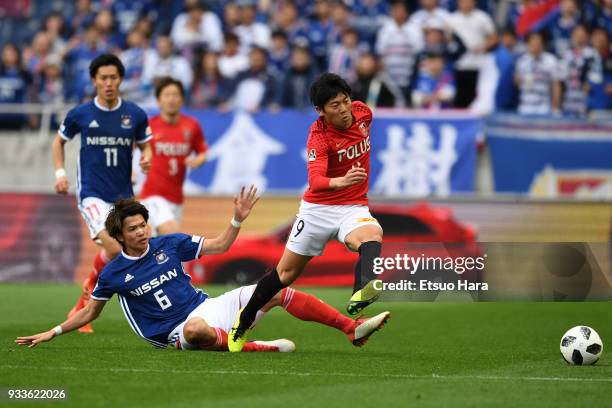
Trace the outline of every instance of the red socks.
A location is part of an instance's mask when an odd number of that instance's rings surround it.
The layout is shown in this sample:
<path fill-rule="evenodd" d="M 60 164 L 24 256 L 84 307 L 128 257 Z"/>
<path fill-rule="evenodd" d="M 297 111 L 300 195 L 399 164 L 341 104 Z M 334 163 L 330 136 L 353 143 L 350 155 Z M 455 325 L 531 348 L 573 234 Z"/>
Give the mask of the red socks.
<path fill-rule="evenodd" d="M 74 309 L 76 311 L 82 309 L 88 302 L 91 294 L 96 286 L 99 274 L 104 267 L 110 261 L 106 255 L 106 253 L 104 250 L 100 250 L 96 255 L 93 267 L 88 276 L 83 283 L 83 291 Z"/>
<path fill-rule="evenodd" d="M 282 307 L 293 316 L 301 320 L 317 322 L 337 329 L 347 334 L 352 332 L 354 324 L 353 320 L 343 315 L 337 310 L 316 297 L 306 293 L 298 291 L 292 288 L 288 287 L 283 290 L 282 297 Z"/>
<path fill-rule="evenodd" d="M 226 332 L 220 328 L 212 327 L 216 333 L 216 339 L 214 343 L 204 345 L 200 345 L 200 349 L 208 351 L 229 351 L 228 346 L 228 336 Z M 256 344 L 253 342 L 248 342 L 243 346 L 242 352 L 270 351 L 270 346 L 263 346 Z"/>
<path fill-rule="evenodd" d="M 216 339 L 214 343 L 200 345 L 201 350 L 216 351 L 228 351 L 228 336 L 226 332 L 220 328 L 212 327 L 216 333 Z"/>

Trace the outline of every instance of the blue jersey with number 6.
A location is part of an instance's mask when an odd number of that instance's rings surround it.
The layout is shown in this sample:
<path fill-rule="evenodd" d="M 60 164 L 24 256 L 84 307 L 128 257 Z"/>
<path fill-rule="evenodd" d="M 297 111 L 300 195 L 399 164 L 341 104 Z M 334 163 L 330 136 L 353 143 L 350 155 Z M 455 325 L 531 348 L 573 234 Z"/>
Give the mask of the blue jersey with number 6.
<path fill-rule="evenodd" d="M 146 113 L 135 104 L 119 98 L 117 106 L 111 109 L 107 109 L 97 103 L 95 99 L 89 102 L 78 106 L 69 111 L 59 130 L 59 136 L 68 141 L 80 134 L 81 145 L 77 170 L 77 197 L 79 201 L 88 197 L 96 197 L 111 203 L 119 199 L 133 196 L 131 176 L 133 147 L 135 143 L 144 143 L 149 141 L 152 136 Z"/>
<path fill-rule="evenodd" d="M 181 234 L 171 234 L 150 239 L 148 248 L 144 254 L 139 257 L 131 257 L 123 252 L 109 263 L 101 272 L 96 286 L 91 296 L 95 300 L 108 300 L 116 293 L 126 318 L 134 331 L 156 347 L 166 347 L 169 333 L 187 318 L 193 310 L 208 298 L 207 294 L 191 286 L 191 277 L 184 272 L 181 262 L 189 261 L 197 258 L 205 238 Z"/>

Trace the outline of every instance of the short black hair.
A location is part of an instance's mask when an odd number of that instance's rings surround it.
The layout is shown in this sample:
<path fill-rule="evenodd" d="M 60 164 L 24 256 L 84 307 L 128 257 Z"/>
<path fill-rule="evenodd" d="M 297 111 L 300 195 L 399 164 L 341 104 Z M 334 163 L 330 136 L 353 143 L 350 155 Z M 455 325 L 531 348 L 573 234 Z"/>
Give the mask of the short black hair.
<path fill-rule="evenodd" d="M 547 39 L 545 33 L 542 31 L 530 31 L 525 37 L 525 42 L 529 42 L 532 38 L 537 37 L 539 37 L 545 44 Z"/>
<path fill-rule="evenodd" d="M 185 98 L 185 91 L 183 85 L 180 81 L 168 76 L 165 76 L 158 79 L 155 89 L 155 95 L 158 100 L 163 89 L 169 86 L 174 85 L 178 87 L 182 97 Z"/>
<path fill-rule="evenodd" d="M 90 78 L 94 79 L 100 67 L 105 66 L 114 65 L 117 69 L 120 77 L 123 78 L 125 73 L 125 68 L 121 61 L 116 55 L 112 54 L 102 54 L 94 59 L 90 64 L 89 68 Z"/>
<path fill-rule="evenodd" d="M 138 215 L 142 215 L 146 223 L 149 217 L 149 213 L 145 206 L 132 197 L 127 199 L 122 199 L 115 202 L 108 215 L 105 221 L 105 228 L 110 236 L 118 241 L 123 246 L 125 245 L 118 238 L 122 233 L 123 221 L 128 217 Z"/>
<path fill-rule="evenodd" d="M 319 109 L 323 109 L 323 106 L 329 101 L 341 93 L 351 98 L 351 88 L 343 78 L 336 74 L 326 72 L 319 75 L 312 84 L 310 88 L 310 99 L 312 104 Z"/>

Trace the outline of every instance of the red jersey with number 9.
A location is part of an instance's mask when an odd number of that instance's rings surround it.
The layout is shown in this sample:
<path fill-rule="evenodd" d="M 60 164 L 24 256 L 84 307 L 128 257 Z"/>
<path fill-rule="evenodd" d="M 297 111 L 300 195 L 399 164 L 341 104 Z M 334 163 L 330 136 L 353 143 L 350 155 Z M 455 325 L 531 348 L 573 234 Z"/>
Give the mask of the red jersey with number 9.
<path fill-rule="evenodd" d="M 309 187 L 302 197 L 304 201 L 315 204 L 336 205 L 367 205 L 368 184 L 370 169 L 370 127 L 372 120 L 372 112 L 366 104 L 358 101 L 352 101 L 352 108 L 353 124 L 347 129 L 341 130 L 327 124 L 321 116 L 311 127 L 307 142 L 308 179 Z M 365 181 L 348 187 L 334 190 L 329 188 L 330 179 L 344 176 L 353 167 L 363 167 L 368 175 Z"/>
<path fill-rule="evenodd" d="M 194 118 L 181 114 L 177 124 L 166 123 L 159 114 L 149 120 L 153 135 L 151 142 L 152 154 L 152 163 L 141 193 L 141 199 L 153 196 L 161 196 L 176 204 L 183 204 L 183 184 L 186 173 L 185 159 L 193 152 L 197 154 L 206 152 L 207 147 L 203 133 L 198 121 Z"/>

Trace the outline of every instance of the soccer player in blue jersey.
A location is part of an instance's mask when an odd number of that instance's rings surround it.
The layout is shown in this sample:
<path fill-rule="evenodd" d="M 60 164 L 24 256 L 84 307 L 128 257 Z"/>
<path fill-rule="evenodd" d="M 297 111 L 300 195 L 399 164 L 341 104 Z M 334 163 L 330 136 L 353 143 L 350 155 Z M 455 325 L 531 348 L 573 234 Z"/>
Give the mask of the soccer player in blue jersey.
<path fill-rule="evenodd" d="M 231 329 L 239 310 L 248 302 L 256 285 L 240 287 L 213 299 L 190 284 L 191 277 L 184 272 L 181 262 L 192 260 L 204 254 L 222 253 L 228 249 L 237 237 L 242 222 L 247 218 L 256 202 L 256 189 L 252 186 L 247 193 L 243 187 L 240 193 L 234 200 L 234 216 L 228 228 L 217 237 L 206 239 L 197 235 L 173 234 L 152 238 L 147 224 L 148 211 L 142 204 L 132 199 L 121 200 L 113 206 L 106 221 L 106 228 L 109 234 L 120 242 L 123 248 L 122 252 L 103 269 L 87 306 L 51 330 L 26 337 L 19 337 L 14 341 L 18 344 L 33 347 L 40 343 L 48 341 L 65 332 L 73 331 L 97 318 L 108 300 L 116 293 L 125 316 L 135 333 L 154 346 L 161 348 L 172 345 L 179 349 L 228 351 L 227 334 Z M 362 346 L 375 331 L 381 328 L 389 317 L 389 311 L 370 318 L 350 319 L 315 297 L 291 288 L 286 288 L 280 292 L 257 313 L 256 323 L 271 307 L 280 306 L 299 319 L 318 322 L 343 331 L 354 346 Z M 290 340 L 281 339 L 266 342 L 256 341 L 246 343 L 243 351 L 273 351 L 290 352 L 296 348 Z"/>
<path fill-rule="evenodd" d="M 119 92 L 119 87 L 124 76 L 124 66 L 116 55 L 105 54 L 93 59 L 89 68 L 91 80 L 96 89 L 95 99 L 71 109 L 64 120 L 52 145 L 52 150 L 56 176 L 55 189 L 58 194 L 67 194 L 69 185 L 64 166 L 64 144 L 77 136 L 81 144 L 77 168 L 76 193 L 79 209 L 89 229 L 91 238 L 102 245 L 104 249 L 97 254 L 92 271 L 83 286 L 85 290 L 71 313 L 78 311 L 87 303 L 89 294 L 95 285 L 99 272 L 107 262 L 121 252 L 121 246 L 105 230 L 104 223 L 113 201 L 134 196 L 131 183 L 133 147 L 135 143 L 142 151 L 140 166 L 145 173 L 151 165 L 151 151 L 149 143 L 152 137 L 146 113 L 135 104 L 121 99 Z M 91 327 L 86 327 L 80 331 L 91 332 Z"/>

